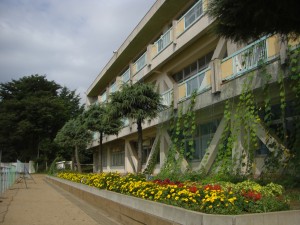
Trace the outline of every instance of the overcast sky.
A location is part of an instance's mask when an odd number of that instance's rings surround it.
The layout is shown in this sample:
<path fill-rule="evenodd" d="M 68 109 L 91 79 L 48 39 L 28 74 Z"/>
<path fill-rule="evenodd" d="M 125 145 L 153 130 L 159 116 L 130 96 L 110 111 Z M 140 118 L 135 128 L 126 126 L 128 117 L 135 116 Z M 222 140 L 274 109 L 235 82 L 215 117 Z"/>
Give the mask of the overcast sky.
<path fill-rule="evenodd" d="M 85 102 L 84 93 L 105 65 L 113 55 L 113 51 L 118 49 L 123 42 L 155 2 L 155 0 L 35 0 L 0 0 L 0 83 L 7 82 L 25 76 L 35 74 L 46 75 L 48 80 L 53 80 L 58 84 L 67 86 L 71 90 L 76 89 Z"/>

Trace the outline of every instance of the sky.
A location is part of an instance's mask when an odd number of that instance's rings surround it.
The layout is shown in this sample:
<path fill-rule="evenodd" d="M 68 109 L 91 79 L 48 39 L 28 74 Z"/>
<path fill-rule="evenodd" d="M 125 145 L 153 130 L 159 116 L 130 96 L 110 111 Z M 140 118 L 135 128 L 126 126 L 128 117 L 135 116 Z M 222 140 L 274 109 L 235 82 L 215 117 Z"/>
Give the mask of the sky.
<path fill-rule="evenodd" d="M 67 86 L 71 91 L 76 89 L 84 104 L 85 100 L 85 92 L 92 83 L 103 68 L 113 55 L 113 51 L 118 49 L 127 37 L 154 4 L 155 0 L 36 0 L 0 0 L 0 83 L 4 83 L 34 74 L 45 75 L 48 80 L 53 81 L 63 86 Z"/>

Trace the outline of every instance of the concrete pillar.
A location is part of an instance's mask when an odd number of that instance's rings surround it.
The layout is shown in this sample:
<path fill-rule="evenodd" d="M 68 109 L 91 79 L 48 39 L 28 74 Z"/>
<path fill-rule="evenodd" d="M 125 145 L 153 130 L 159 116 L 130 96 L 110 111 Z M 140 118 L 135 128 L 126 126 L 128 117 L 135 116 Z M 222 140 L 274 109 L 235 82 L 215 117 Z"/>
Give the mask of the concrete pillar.
<path fill-rule="evenodd" d="M 211 74 L 211 78 L 212 92 L 213 94 L 218 93 L 220 92 L 221 80 L 221 60 L 217 58 L 210 62 Z"/>
<path fill-rule="evenodd" d="M 176 83 L 174 83 L 173 90 L 173 101 L 174 109 L 177 109 L 178 105 L 177 107 L 178 104 L 179 92 L 178 84 Z"/>
<path fill-rule="evenodd" d="M 177 43 L 177 37 L 176 33 L 177 21 L 175 20 L 173 20 L 172 23 L 173 30 L 172 31 L 171 41 L 173 41 L 173 44 L 176 45 Z"/>
<path fill-rule="evenodd" d="M 280 59 L 281 65 L 285 64 L 286 62 L 287 57 L 288 45 L 288 41 L 286 36 L 281 36 L 278 38 L 280 49 Z"/>
<path fill-rule="evenodd" d="M 110 147 L 107 147 L 107 171 L 111 171 L 111 151 Z"/>
<path fill-rule="evenodd" d="M 93 153 L 93 172 L 96 173 L 99 171 L 99 152 L 97 148 Z"/>

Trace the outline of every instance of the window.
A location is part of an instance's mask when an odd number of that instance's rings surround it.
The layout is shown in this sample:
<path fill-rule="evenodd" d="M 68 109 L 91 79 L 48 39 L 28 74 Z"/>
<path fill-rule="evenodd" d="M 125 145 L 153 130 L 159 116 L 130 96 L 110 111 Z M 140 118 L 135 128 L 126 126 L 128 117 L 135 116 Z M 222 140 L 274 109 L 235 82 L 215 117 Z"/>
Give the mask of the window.
<path fill-rule="evenodd" d="M 110 93 L 113 93 L 117 91 L 117 85 L 115 80 L 111 85 L 110 88 Z"/>
<path fill-rule="evenodd" d="M 102 93 L 101 98 L 101 103 L 105 103 L 107 100 L 107 95 L 106 91 Z"/>
<path fill-rule="evenodd" d="M 185 142 L 185 151 L 186 159 L 189 160 L 201 160 L 205 154 L 207 149 L 208 148 L 213 137 L 216 131 L 219 124 L 220 120 L 216 120 L 205 124 L 202 124 L 198 125 L 196 133 L 194 138 L 186 139 Z M 191 152 L 192 150 L 190 143 L 188 143 L 192 141 L 193 143 L 193 148 L 194 152 Z"/>
<path fill-rule="evenodd" d="M 103 149 L 102 152 L 102 167 L 107 167 L 107 149 Z"/>
<path fill-rule="evenodd" d="M 129 68 L 120 76 L 122 77 L 122 81 L 123 83 L 127 83 L 130 79 L 130 69 Z"/>
<path fill-rule="evenodd" d="M 189 65 L 185 67 L 185 68 L 173 75 L 173 79 L 178 83 L 180 83 L 186 80 L 195 75 L 203 70 L 207 68 L 211 60 L 213 53 L 213 51 L 212 51 L 207 54 Z M 202 83 L 203 78 L 202 77 L 201 81 Z M 197 85 L 201 85 L 201 83 L 200 83 Z"/>
<path fill-rule="evenodd" d="M 185 28 L 189 27 L 192 24 L 202 15 L 203 11 L 202 5 L 202 1 L 200 1 L 194 5 L 191 9 L 191 10 L 186 13 L 185 16 Z"/>
<path fill-rule="evenodd" d="M 146 65 L 146 51 L 136 62 L 136 70 L 139 71 Z"/>
<path fill-rule="evenodd" d="M 125 151 L 123 150 L 124 151 L 120 150 L 116 150 L 116 149 L 112 151 L 111 156 L 111 162 L 112 166 L 124 166 L 125 164 Z"/>

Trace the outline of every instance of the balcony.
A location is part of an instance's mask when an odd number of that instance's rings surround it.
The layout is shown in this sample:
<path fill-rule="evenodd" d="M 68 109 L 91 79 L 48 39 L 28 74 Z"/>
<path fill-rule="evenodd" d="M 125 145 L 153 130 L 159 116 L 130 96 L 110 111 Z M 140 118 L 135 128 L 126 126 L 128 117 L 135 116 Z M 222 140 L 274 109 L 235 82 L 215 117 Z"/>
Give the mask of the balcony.
<path fill-rule="evenodd" d="M 173 98 L 173 89 L 169 89 L 169 90 L 161 94 L 162 99 L 162 103 L 163 105 L 168 107 L 171 106 Z"/>
<path fill-rule="evenodd" d="M 178 87 L 179 95 L 178 100 L 183 100 L 191 96 L 194 91 L 195 91 L 198 93 L 204 92 L 204 91 L 208 90 L 211 86 L 211 72 L 210 68 L 207 68 L 207 69 L 200 71 L 200 72 L 181 83 L 179 85 L 178 83 Z"/>
<path fill-rule="evenodd" d="M 203 16 L 204 12 L 204 7 L 203 0 L 200 0 L 186 13 L 181 17 L 177 23 L 177 27 L 176 31 L 177 36 L 178 36 L 190 27 L 198 20 Z"/>
<path fill-rule="evenodd" d="M 222 60 L 221 66 L 222 76 L 222 80 L 230 80 L 236 77 L 255 69 L 260 65 L 269 61 L 275 58 L 279 53 L 278 39 L 275 35 L 270 37 L 265 37 L 251 44 Z"/>
<path fill-rule="evenodd" d="M 109 94 L 116 92 L 117 90 L 117 85 L 115 81 L 110 87 L 109 92 L 111 93 Z"/>
<path fill-rule="evenodd" d="M 103 103 L 106 103 L 107 99 L 107 92 L 105 91 L 101 96 L 101 101 L 99 102 Z"/>
<path fill-rule="evenodd" d="M 130 69 L 128 69 L 121 75 L 122 81 L 123 84 L 127 83 L 130 79 Z"/>
<path fill-rule="evenodd" d="M 133 64 L 132 69 L 133 77 L 133 81 L 136 82 L 143 78 L 147 72 L 146 68 L 145 70 L 147 63 L 147 51 Z"/>
<path fill-rule="evenodd" d="M 135 74 L 139 72 L 141 70 L 146 66 L 146 52 L 137 60 L 136 61 L 133 65 L 133 74 Z"/>
<path fill-rule="evenodd" d="M 173 28 L 171 28 L 163 34 L 152 46 L 151 53 L 152 58 L 153 58 L 162 51 L 169 45 L 172 43 Z"/>

